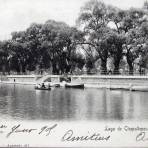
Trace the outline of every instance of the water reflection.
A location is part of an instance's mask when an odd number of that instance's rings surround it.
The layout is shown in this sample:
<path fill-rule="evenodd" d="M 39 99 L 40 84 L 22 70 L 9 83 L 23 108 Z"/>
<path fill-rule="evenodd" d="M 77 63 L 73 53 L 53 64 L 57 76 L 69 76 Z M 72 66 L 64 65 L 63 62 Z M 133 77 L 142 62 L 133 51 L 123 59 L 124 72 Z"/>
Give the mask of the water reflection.
<path fill-rule="evenodd" d="M 8 120 L 13 119 L 18 120 L 16 119 L 27 120 L 88 120 L 92 121 L 97 120 L 104 120 L 108 121 L 113 120 L 148 120 L 148 101 L 147 97 L 148 93 L 146 92 L 141 92 L 119 91 L 112 91 L 104 89 L 86 89 L 82 90 L 76 89 L 63 89 L 57 88 L 50 91 L 46 91 L 34 90 L 33 86 L 21 85 L 8 85 L 0 84 L 0 119 Z"/>

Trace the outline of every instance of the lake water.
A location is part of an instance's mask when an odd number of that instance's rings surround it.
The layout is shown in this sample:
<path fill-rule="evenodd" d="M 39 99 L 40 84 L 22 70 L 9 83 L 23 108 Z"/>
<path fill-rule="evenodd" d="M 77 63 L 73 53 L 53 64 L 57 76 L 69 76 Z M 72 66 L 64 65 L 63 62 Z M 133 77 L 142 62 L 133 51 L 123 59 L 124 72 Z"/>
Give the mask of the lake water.
<path fill-rule="evenodd" d="M 112 91 L 105 89 L 83 89 L 85 90 L 77 89 L 73 89 L 55 88 L 50 91 L 45 91 L 35 90 L 34 86 L 24 85 L 0 84 L 0 120 L 31 120 L 64 121 L 119 121 L 129 121 L 148 120 L 148 92 L 138 92 L 122 91 L 116 90 L 118 91 Z"/>

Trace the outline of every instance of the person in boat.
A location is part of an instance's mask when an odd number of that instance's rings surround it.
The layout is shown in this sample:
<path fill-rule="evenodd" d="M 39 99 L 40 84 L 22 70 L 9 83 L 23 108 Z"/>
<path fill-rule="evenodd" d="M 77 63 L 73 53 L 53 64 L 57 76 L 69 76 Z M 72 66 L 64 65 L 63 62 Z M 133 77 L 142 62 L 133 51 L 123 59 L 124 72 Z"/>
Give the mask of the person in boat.
<path fill-rule="evenodd" d="M 41 87 L 44 88 L 46 88 L 44 83 L 42 83 Z"/>

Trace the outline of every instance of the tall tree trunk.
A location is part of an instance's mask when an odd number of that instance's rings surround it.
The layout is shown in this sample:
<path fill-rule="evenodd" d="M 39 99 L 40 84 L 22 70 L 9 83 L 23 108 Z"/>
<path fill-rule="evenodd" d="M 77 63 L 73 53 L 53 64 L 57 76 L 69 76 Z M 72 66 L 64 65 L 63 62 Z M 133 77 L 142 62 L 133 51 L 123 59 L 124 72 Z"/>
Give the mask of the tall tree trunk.
<path fill-rule="evenodd" d="M 20 64 L 22 65 L 22 74 L 26 74 L 26 64 L 24 63 Z"/>
<path fill-rule="evenodd" d="M 134 70 L 133 64 L 129 64 L 129 75 L 133 75 L 133 70 L 134 72 L 133 68 Z"/>
<path fill-rule="evenodd" d="M 2 74 L 5 75 L 5 69 L 6 69 L 5 65 L 2 65 Z"/>
<path fill-rule="evenodd" d="M 52 74 L 57 74 L 58 75 L 60 71 L 59 67 L 58 69 L 57 67 L 57 63 L 54 61 L 52 64 Z"/>
<path fill-rule="evenodd" d="M 133 75 L 133 71 L 134 67 L 133 66 L 133 61 L 135 61 L 131 58 L 133 58 L 132 55 L 131 56 L 129 51 L 126 56 L 128 65 L 129 67 L 129 75 Z"/>
<path fill-rule="evenodd" d="M 56 72 L 56 64 L 54 63 L 52 63 L 52 74 L 56 74 L 57 70 Z"/>
<path fill-rule="evenodd" d="M 119 68 L 120 60 L 116 60 L 114 63 L 114 69 L 113 74 L 117 75 L 121 73 L 119 73 Z"/>
<path fill-rule="evenodd" d="M 18 75 L 19 75 L 21 71 L 20 66 L 19 64 L 15 69 Z"/>
<path fill-rule="evenodd" d="M 107 73 L 107 59 L 101 59 L 101 74 L 104 75 L 102 74 L 106 75 Z"/>

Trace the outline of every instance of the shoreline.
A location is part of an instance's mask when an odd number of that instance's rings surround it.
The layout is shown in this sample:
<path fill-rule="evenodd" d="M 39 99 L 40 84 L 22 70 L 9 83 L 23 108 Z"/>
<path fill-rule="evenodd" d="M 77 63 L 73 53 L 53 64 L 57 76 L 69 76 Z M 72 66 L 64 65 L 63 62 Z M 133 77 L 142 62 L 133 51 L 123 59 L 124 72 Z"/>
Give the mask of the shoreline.
<path fill-rule="evenodd" d="M 84 88 L 87 89 L 103 89 L 118 90 L 133 91 L 135 91 L 148 92 L 148 86 L 138 85 L 133 85 L 131 84 L 127 85 L 111 84 L 104 84 L 106 83 L 102 84 L 104 83 L 98 84 L 85 84 L 84 82 Z M 14 84 L 19 85 L 34 85 L 37 83 L 31 82 L 16 82 L 4 81 L 0 81 L 1 84 L 11 84 L 16 85 Z"/>
<path fill-rule="evenodd" d="M 67 76 L 71 78 L 71 83 L 76 83 L 80 84 L 80 83 L 84 84 L 84 88 L 97 89 L 104 89 L 117 90 L 136 91 L 144 91 L 148 92 L 148 76 L 131 76 L 113 75 L 90 75 L 70 75 L 72 76 Z M 6 75 L 4 80 L 0 79 L 0 83 L 7 84 L 11 84 L 16 85 L 14 84 L 25 85 L 34 85 L 37 83 L 41 83 L 47 81 L 48 81 L 52 83 L 60 83 L 63 76 L 59 75 L 18 75 Z"/>

